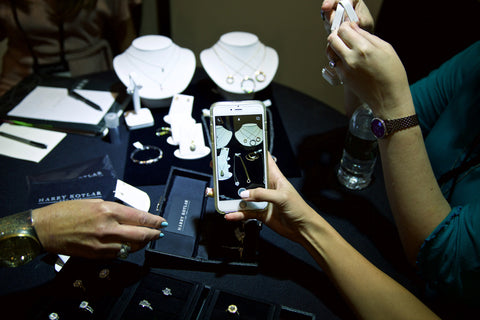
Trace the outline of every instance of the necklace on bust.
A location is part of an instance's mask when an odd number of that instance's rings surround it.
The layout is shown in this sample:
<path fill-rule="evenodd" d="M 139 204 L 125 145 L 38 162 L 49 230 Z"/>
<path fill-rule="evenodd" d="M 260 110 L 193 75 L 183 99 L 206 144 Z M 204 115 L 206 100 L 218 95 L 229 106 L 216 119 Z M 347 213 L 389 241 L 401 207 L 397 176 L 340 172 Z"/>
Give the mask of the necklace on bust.
<path fill-rule="evenodd" d="M 218 43 L 213 46 L 213 50 L 215 54 L 221 63 L 227 73 L 226 83 L 231 85 L 235 82 L 235 78 L 233 74 L 228 70 L 231 70 L 242 78 L 240 86 L 243 91 L 247 93 L 252 93 L 255 89 L 256 85 L 255 80 L 258 82 L 264 82 L 266 79 L 266 75 L 260 68 L 264 61 L 266 56 L 266 45 L 259 45 L 257 51 L 246 61 L 240 58 L 229 50 L 219 43 Z M 225 53 L 234 58 L 241 63 L 241 68 L 235 69 L 227 63 L 225 61 L 219 53 L 216 48 L 217 47 L 221 48 Z M 264 55 L 257 68 L 252 67 L 250 63 L 258 54 L 262 48 L 263 47 L 264 51 Z M 254 75 L 255 81 L 251 76 L 246 74 L 242 75 L 241 71 L 245 68 L 246 67 L 254 71 Z"/>
<path fill-rule="evenodd" d="M 253 123 L 246 123 L 242 125 L 240 129 L 235 132 L 235 136 L 238 142 L 243 145 L 246 146 L 251 147 L 256 146 L 262 142 L 263 141 L 262 134 L 262 130 L 257 124 Z"/>
<path fill-rule="evenodd" d="M 225 147 L 230 141 L 232 137 L 233 133 L 224 127 L 220 125 L 216 125 L 216 148 L 219 149 Z"/>
<path fill-rule="evenodd" d="M 136 69 L 136 71 L 141 73 L 147 78 L 157 84 L 162 92 L 164 89 L 163 85 L 168 78 L 177 63 L 178 57 L 179 59 L 179 54 L 174 54 L 178 51 L 176 45 L 171 51 L 171 52 L 164 60 L 164 64 L 160 65 L 140 58 L 135 55 L 127 50 L 127 57 L 130 62 Z M 151 74 L 155 75 L 159 74 L 163 74 L 163 78 L 157 79 L 151 76 Z M 148 70 L 144 65 L 155 68 L 152 70 Z M 171 58 L 174 57 L 174 59 Z"/>
<path fill-rule="evenodd" d="M 222 148 L 218 157 L 218 174 L 219 178 L 218 178 L 220 181 L 229 179 L 232 175 L 231 171 L 230 173 L 229 170 L 230 166 L 227 161 L 231 158 L 228 157 L 229 149 L 230 148 Z"/>

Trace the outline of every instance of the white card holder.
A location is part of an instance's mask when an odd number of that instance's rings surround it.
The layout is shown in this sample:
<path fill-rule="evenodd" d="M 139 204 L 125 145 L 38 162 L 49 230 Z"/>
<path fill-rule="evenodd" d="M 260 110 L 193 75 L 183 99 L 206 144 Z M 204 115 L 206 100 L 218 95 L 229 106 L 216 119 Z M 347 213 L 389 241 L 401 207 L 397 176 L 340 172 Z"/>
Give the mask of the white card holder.
<path fill-rule="evenodd" d="M 191 118 L 192 111 L 194 98 L 193 96 L 180 94 L 176 94 L 173 98 L 170 106 L 169 113 L 165 115 L 163 119 L 166 123 L 171 124 L 173 118 L 179 117 Z"/>
<path fill-rule="evenodd" d="M 144 211 L 148 212 L 150 208 L 151 201 L 147 193 L 124 182 L 118 179 L 117 182 L 115 192 L 115 197 L 131 207 Z"/>
<path fill-rule="evenodd" d="M 179 143 L 179 149 L 175 150 L 174 154 L 177 158 L 184 159 L 197 159 L 202 158 L 209 154 L 210 154 L 210 148 L 205 145 L 202 123 L 194 123 L 192 127 L 192 125 L 185 127 L 184 133 L 181 137 Z"/>

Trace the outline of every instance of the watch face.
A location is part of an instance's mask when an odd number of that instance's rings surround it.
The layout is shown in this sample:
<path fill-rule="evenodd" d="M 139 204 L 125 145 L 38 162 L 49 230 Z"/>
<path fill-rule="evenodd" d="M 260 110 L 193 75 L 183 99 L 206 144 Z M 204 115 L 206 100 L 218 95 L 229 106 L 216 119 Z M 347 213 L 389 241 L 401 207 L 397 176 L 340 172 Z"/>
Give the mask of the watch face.
<path fill-rule="evenodd" d="M 386 132 L 386 126 L 384 121 L 378 118 L 374 118 L 371 122 L 371 129 L 374 135 L 378 138 L 382 138 L 385 136 Z"/>

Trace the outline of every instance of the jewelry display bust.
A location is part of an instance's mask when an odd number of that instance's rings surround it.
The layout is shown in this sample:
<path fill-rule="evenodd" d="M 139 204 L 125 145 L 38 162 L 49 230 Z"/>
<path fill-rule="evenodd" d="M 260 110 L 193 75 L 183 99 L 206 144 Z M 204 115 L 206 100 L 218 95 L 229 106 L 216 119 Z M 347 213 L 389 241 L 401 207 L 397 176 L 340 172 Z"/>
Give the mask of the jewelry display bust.
<path fill-rule="evenodd" d="M 273 49 L 260 42 L 257 36 L 253 34 L 245 32 L 231 32 L 223 35 L 220 38 L 213 46 L 204 50 L 200 54 L 200 59 L 203 67 L 209 76 L 219 88 L 227 92 L 238 94 L 251 94 L 262 90 L 268 86 L 273 79 L 278 67 L 278 53 Z"/>
<path fill-rule="evenodd" d="M 127 86 L 129 85 L 129 74 L 135 72 L 140 86 L 139 94 L 141 98 L 155 100 L 170 98 L 186 89 L 192 79 L 196 66 L 195 57 L 192 51 L 178 46 L 170 38 L 160 35 L 147 35 L 135 39 L 127 50 L 114 58 L 113 63 L 115 71 L 120 80 Z"/>

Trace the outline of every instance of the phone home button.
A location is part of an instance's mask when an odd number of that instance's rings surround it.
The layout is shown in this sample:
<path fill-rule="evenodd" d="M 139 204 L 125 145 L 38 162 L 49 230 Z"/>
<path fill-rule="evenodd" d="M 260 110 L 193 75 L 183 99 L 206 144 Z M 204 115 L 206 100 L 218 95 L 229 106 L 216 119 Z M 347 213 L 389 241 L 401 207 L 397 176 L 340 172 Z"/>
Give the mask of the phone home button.
<path fill-rule="evenodd" d="M 241 209 L 245 209 L 247 207 L 247 203 L 245 201 L 241 201 L 239 204 L 239 205 Z"/>

